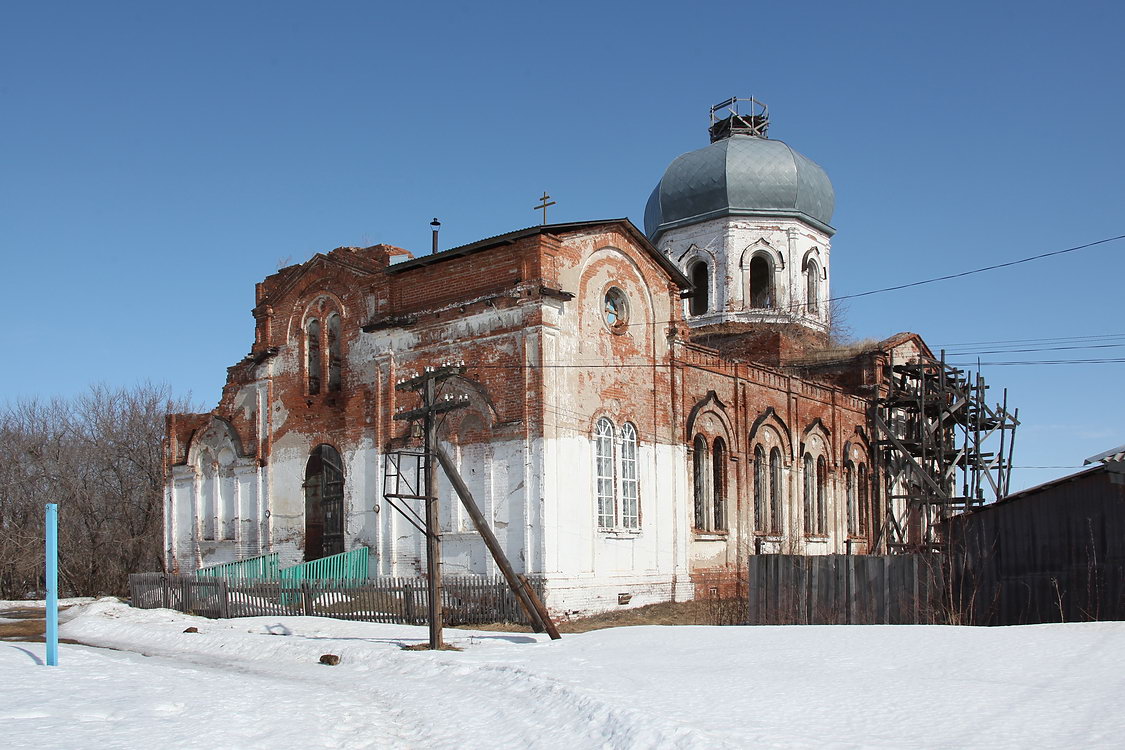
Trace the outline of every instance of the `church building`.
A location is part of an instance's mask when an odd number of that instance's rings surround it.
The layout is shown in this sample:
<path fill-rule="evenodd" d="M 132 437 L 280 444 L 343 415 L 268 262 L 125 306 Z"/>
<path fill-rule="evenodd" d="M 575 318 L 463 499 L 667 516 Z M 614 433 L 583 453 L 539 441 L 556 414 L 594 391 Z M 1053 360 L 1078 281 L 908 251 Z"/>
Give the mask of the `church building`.
<path fill-rule="evenodd" d="M 903 333 L 874 345 L 842 348 L 833 341 L 830 298 L 833 189 L 825 170 L 784 142 L 767 137 L 768 115 L 756 101 L 745 115 L 732 99 L 725 117 L 712 116 L 710 144 L 674 159 L 647 202 L 643 232 L 626 219 L 544 224 L 419 257 L 394 246 L 342 247 L 277 271 L 255 288 L 253 349 L 229 371 L 220 404 L 208 414 L 169 414 L 166 443 L 165 539 L 167 569 L 180 572 L 275 551 L 285 565 L 366 547 L 373 575 L 410 576 L 425 573 L 425 539 L 386 499 L 386 454 L 411 441 L 411 426 L 394 415 L 418 406 L 418 395 L 396 389 L 396 383 L 447 362 L 463 363 L 465 372 L 444 382 L 442 394 L 468 403 L 444 415 L 438 434 L 518 573 L 544 578 L 547 608 L 563 616 L 700 596 L 738 588 L 749 555 L 776 553 L 874 553 L 887 504 L 872 467 L 869 409 L 886 366 L 930 353 L 917 335 Z M 439 474 L 443 572 L 495 576 L 496 565 L 445 478 Z"/>

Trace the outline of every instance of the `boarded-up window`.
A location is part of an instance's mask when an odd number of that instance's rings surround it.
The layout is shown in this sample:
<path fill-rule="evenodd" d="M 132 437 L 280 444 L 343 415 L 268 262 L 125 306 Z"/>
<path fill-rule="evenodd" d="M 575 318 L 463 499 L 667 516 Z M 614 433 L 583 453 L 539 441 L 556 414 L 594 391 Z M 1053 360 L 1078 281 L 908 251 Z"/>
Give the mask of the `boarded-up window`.
<path fill-rule="evenodd" d="M 701 435 L 697 435 L 693 442 L 693 466 L 694 528 L 699 529 L 706 529 L 706 513 L 708 502 L 708 476 L 707 467 L 709 455 L 707 440 Z"/>
<path fill-rule="evenodd" d="M 309 320 L 306 326 L 306 340 L 307 362 L 306 369 L 308 393 L 312 395 L 319 394 L 322 374 L 321 363 L 320 324 L 318 320 Z"/>
<path fill-rule="evenodd" d="M 784 489 L 782 471 L 782 460 L 780 450 L 776 447 L 770 450 L 770 502 L 769 533 L 774 534 L 780 534 L 782 529 L 782 506 L 784 495 Z"/>
<path fill-rule="evenodd" d="M 767 510 L 769 506 L 766 458 L 763 446 L 759 445 L 755 448 L 753 469 L 754 475 L 754 530 L 763 531 L 767 529 Z"/>
<path fill-rule="evenodd" d="M 859 532 L 867 535 L 869 528 L 868 518 L 870 517 L 871 510 L 869 504 L 869 499 L 867 469 L 865 464 L 861 463 L 857 469 L 856 476 L 859 516 Z"/>
<path fill-rule="evenodd" d="M 333 313 L 327 317 L 326 325 L 328 360 L 328 392 L 340 391 L 342 376 L 341 335 L 341 320 L 339 314 Z"/>
<path fill-rule="evenodd" d="M 827 492 L 827 470 L 825 456 L 818 456 L 816 463 L 816 504 L 817 518 L 816 533 L 824 535 L 828 533 Z"/>
<path fill-rule="evenodd" d="M 713 485 L 712 489 L 713 499 L 713 530 L 726 530 L 726 450 L 725 441 L 721 438 L 716 438 L 713 447 L 712 463 Z"/>
<path fill-rule="evenodd" d="M 802 462 L 804 533 L 811 534 L 816 532 L 815 469 L 814 460 L 810 454 L 805 454 Z"/>
<path fill-rule="evenodd" d="M 849 536 L 856 536 L 859 532 L 859 513 L 856 486 L 856 479 L 854 467 L 850 461 L 845 463 L 844 472 L 845 493 L 846 497 L 847 527 L 847 532 Z"/>

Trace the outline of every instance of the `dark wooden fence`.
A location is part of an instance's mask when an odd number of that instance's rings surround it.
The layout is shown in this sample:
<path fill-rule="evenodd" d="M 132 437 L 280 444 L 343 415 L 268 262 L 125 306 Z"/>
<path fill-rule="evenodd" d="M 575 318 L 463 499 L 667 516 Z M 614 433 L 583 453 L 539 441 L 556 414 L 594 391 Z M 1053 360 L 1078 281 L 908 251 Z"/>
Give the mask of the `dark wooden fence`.
<path fill-rule="evenodd" d="M 748 623 L 763 625 L 796 624 L 898 624 L 945 623 L 953 620 L 944 604 L 943 565 L 939 555 L 839 555 L 811 556 L 770 554 L 750 556 L 748 588 Z"/>
<path fill-rule="evenodd" d="M 1125 620 L 1125 487 L 1118 473 L 1102 465 L 1020 494 L 949 521 L 945 532 L 950 541 L 951 597 L 965 614 L 963 623 L 979 625 L 1012 625 L 1103 620 Z"/>
<path fill-rule="evenodd" d="M 131 604 L 139 608 L 166 608 L 213 618 L 285 615 L 323 616 L 343 619 L 402 624 L 424 624 L 428 603 L 426 580 L 419 578 L 382 578 L 363 580 L 322 581 L 234 580 L 201 578 L 157 573 L 140 573 L 129 576 Z M 477 624 L 500 622 L 528 624 L 519 602 L 501 577 L 445 577 L 443 581 L 443 607 L 446 625 Z M 542 578 L 530 578 L 530 583 L 540 597 L 544 595 Z"/>

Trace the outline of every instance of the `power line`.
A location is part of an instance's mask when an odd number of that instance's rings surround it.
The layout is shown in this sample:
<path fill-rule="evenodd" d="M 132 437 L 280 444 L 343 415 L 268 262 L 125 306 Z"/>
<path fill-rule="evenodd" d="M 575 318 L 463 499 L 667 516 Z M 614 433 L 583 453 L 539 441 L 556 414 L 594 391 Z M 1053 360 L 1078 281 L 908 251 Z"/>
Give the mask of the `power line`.
<path fill-rule="evenodd" d="M 945 275 L 899 285 L 877 289 L 859 293 L 831 298 L 832 301 L 856 298 L 886 292 L 899 290 L 936 282 L 955 279 L 987 271 L 999 269 L 1072 252 L 1115 241 L 1125 239 L 1125 235 L 1120 235 L 1064 249 L 1040 254 L 998 264 L 991 265 L 954 274 Z"/>
<path fill-rule="evenodd" d="M 989 345 L 1034 343 L 1051 343 L 1074 342 L 1088 340 L 1125 339 L 1125 333 L 1116 333 L 1114 334 L 1104 334 L 1077 336 L 1051 337 L 1044 337 L 1024 339 L 995 340 L 987 341 L 950 343 L 935 344 L 932 348 L 944 349 L 961 346 L 969 347 Z"/>
<path fill-rule="evenodd" d="M 947 362 L 947 364 L 964 367 L 985 366 L 1042 365 L 1083 364 L 1125 363 L 1125 358 L 1092 358 L 1090 359 L 1048 360 L 995 361 L 989 362 L 972 362 L 968 363 L 960 362 Z"/>
<path fill-rule="evenodd" d="M 1094 241 L 1080 245 L 1043 253 L 1014 260 L 960 272 L 887 287 L 879 288 L 858 293 L 831 297 L 824 301 L 830 303 L 843 300 L 859 298 L 877 294 L 905 289 L 942 281 L 960 278 L 984 272 L 1013 266 L 1037 260 L 1074 252 L 1108 243 L 1125 239 L 1125 234 Z M 772 311 L 789 312 L 810 306 L 806 302 L 792 302 L 784 306 L 757 309 L 764 312 Z M 669 320 L 661 321 L 626 323 L 625 326 L 665 325 L 674 322 Z M 987 343 L 1004 343 L 1002 342 L 983 342 Z"/>
<path fill-rule="evenodd" d="M 1116 344 L 1103 344 L 1076 346 L 1042 347 L 1036 348 L 1007 348 L 990 350 L 945 352 L 950 357 L 985 354 L 1006 353 L 1024 353 L 1049 351 L 1078 350 L 1113 348 L 1125 346 L 1125 342 Z"/>

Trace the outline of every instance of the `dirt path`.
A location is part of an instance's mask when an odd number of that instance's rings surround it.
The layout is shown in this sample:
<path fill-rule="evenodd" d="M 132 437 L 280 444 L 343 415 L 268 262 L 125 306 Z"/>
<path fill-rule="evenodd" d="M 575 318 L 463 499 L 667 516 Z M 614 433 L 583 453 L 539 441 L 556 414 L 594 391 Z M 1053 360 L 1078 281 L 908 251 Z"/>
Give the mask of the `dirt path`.
<path fill-rule="evenodd" d="M 44 642 L 45 638 L 46 620 L 44 609 L 9 609 L 0 611 L 0 641 L 39 642 Z M 78 642 L 70 639 L 60 638 L 60 642 L 73 644 Z M 59 608 L 61 612 L 67 608 Z"/>

